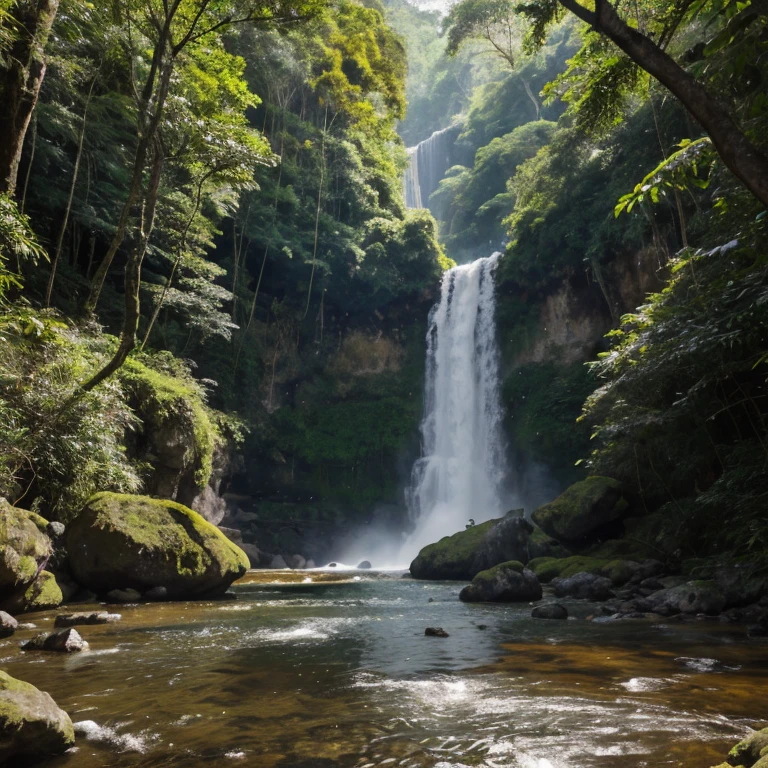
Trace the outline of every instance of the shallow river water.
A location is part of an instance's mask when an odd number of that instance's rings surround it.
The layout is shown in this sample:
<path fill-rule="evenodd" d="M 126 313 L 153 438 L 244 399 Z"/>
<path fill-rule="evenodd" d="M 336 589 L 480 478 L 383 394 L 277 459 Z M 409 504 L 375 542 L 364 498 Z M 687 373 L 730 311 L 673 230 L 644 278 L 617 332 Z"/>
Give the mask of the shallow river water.
<path fill-rule="evenodd" d="M 458 582 L 424 582 L 372 574 L 344 574 L 343 581 L 319 582 L 319 574 L 250 574 L 233 587 L 234 600 L 124 606 L 119 624 L 79 628 L 92 650 L 73 656 L 19 651 L 18 642 L 34 634 L 31 629 L 0 643 L 0 667 L 48 691 L 88 736 L 80 736 L 74 751 L 46 763 L 45 768 L 247 766 L 286 768 L 370 768 L 376 766 L 526 768 L 629 768 L 667 766 L 702 768 L 721 762 L 727 749 L 752 727 L 768 722 L 768 644 L 746 639 L 744 629 L 710 622 L 585 621 L 593 606 L 567 602 L 576 619 L 559 621 L 531 620 L 529 605 L 467 605 L 458 601 Z M 50 629 L 55 613 L 30 615 L 40 629 Z M 424 637 L 426 626 L 442 626 L 449 638 Z M 313 578 L 313 583 L 263 584 L 281 578 Z"/>

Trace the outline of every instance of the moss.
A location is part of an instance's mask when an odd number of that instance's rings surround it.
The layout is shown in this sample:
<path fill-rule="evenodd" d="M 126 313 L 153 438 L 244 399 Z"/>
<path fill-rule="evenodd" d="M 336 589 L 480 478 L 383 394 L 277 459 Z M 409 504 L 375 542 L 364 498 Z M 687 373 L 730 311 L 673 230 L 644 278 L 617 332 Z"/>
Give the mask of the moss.
<path fill-rule="evenodd" d="M 162 424 L 166 419 L 173 419 L 189 427 L 191 452 L 190 461 L 196 462 L 195 481 L 201 487 L 206 485 L 212 474 L 214 449 L 223 440 L 212 417 L 212 412 L 204 402 L 202 390 L 189 376 L 187 380 L 179 376 L 170 375 L 149 367 L 135 358 L 130 358 L 124 365 L 120 373 L 121 380 L 134 394 L 139 403 L 140 415 L 144 421 L 149 420 Z"/>
<path fill-rule="evenodd" d="M 225 587 L 249 568 L 250 564 L 245 553 L 197 513 L 178 503 L 146 497 L 104 492 L 91 498 L 83 511 L 70 526 L 68 533 L 70 565 L 79 581 L 93 589 L 104 591 L 116 588 L 134 587 L 139 590 L 164 585 L 171 593 L 192 594 L 218 588 L 226 582 Z"/>
<path fill-rule="evenodd" d="M 729 752 L 727 761 L 731 766 L 742 765 L 749 767 L 758 762 L 765 751 L 768 747 L 768 727 L 752 734 L 734 746 Z"/>
<path fill-rule="evenodd" d="M 457 579 L 472 578 L 475 573 L 469 574 L 468 570 L 485 535 L 501 520 L 493 519 L 448 536 L 422 549 L 411 565 L 411 573 L 417 578 L 432 578 Z"/>
<path fill-rule="evenodd" d="M 537 509 L 532 516 L 532 520 L 550 535 L 562 541 L 581 541 L 587 535 L 604 525 L 622 517 L 628 508 L 628 503 L 622 496 L 622 483 L 611 478 L 599 476 L 591 476 L 570 486 L 553 501 Z"/>
<path fill-rule="evenodd" d="M 527 567 L 534 572 L 541 582 L 546 583 L 558 577 L 569 577 L 582 572 L 600 574 L 601 570 L 607 565 L 609 561 L 582 555 L 576 555 L 571 557 L 561 558 L 537 558 L 529 562 Z"/>
<path fill-rule="evenodd" d="M 620 559 L 613 559 L 600 568 L 599 575 L 609 578 L 614 586 L 620 586 L 627 583 L 631 579 L 635 572 L 635 568 L 632 567 L 631 561 Z"/>
<path fill-rule="evenodd" d="M 489 569 L 482 571 L 475 575 L 473 581 L 493 581 L 501 571 L 512 570 L 522 575 L 524 568 L 523 564 L 518 561 L 507 561 L 507 562 L 499 564 Z"/>
<path fill-rule="evenodd" d="M 37 611 L 48 610 L 59 606 L 63 601 L 63 595 L 59 586 L 53 574 L 47 571 L 41 571 L 38 577 L 30 586 L 25 593 L 23 599 L 23 611 Z"/>

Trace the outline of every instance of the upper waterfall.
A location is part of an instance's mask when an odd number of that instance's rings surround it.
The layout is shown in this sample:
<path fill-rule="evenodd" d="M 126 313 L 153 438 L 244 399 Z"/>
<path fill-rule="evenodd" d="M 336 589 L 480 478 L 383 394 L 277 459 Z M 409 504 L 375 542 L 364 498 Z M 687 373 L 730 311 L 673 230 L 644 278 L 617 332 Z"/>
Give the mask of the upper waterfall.
<path fill-rule="evenodd" d="M 505 481 L 509 475 L 506 446 L 502 425 L 503 411 L 500 400 L 499 356 L 494 323 L 495 307 L 494 273 L 500 253 L 450 270 L 444 274 L 439 304 L 432 310 L 427 338 L 425 393 L 425 410 L 422 426 L 422 456 L 414 465 L 406 502 L 415 528 L 402 549 L 402 559 L 411 558 L 424 546 L 463 528 L 471 517 L 477 522 L 497 517 L 505 511 Z"/>
<path fill-rule="evenodd" d="M 460 124 L 455 124 L 434 132 L 430 137 L 413 147 L 408 148 L 409 164 L 404 177 L 404 195 L 407 208 L 419 208 L 428 207 L 429 196 L 433 193 L 452 164 L 452 153 L 457 133 L 461 128 Z"/>

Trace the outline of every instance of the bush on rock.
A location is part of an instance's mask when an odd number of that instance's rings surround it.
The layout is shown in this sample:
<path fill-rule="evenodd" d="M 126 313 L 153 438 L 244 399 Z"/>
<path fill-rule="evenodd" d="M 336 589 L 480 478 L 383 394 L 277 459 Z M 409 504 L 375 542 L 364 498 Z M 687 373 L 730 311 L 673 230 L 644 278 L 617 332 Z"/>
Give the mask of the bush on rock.
<path fill-rule="evenodd" d="M 158 587 L 165 587 L 169 598 L 185 598 L 223 593 L 233 581 L 243 575 L 249 567 L 249 561 L 244 552 L 198 514 L 178 503 L 141 496 L 101 493 L 93 496 L 67 530 L 69 564 L 78 582 L 100 594 L 117 589 L 133 588 L 143 592 Z"/>

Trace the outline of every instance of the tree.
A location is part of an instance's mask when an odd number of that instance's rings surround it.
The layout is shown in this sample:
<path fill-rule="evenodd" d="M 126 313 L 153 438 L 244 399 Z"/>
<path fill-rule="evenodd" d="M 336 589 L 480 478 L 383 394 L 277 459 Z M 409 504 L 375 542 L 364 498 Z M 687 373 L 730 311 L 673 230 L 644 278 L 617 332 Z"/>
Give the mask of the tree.
<path fill-rule="evenodd" d="M 562 18 L 565 10 L 573 14 L 615 45 L 635 64 L 665 86 L 685 107 L 710 137 L 722 161 L 759 201 L 768 208 L 768 159 L 750 139 L 740 126 L 732 110 L 670 55 L 667 47 L 684 21 L 710 15 L 721 27 L 709 44 L 700 46 L 699 56 L 717 50 L 724 35 L 726 44 L 742 35 L 747 28 L 764 18 L 766 12 L 750 0 L 658 0 L 645 4 L 645 14 L 637 29 L 636 5 L 631 6 L 632 17 L 623 18 L 618 9 L 607 0 L 595 0 L 594 9 L 575 0 L 535 0 L 517 6 L 532 22 L 530 39 L 535 45 L 543 42 L 549 26 Z M 649 32 L 639 31 L 645 27 Z"/>
<path fill-rule="evenodd" d="M 7 9 L 0 5 L 0 105 L 0 193 L 12 195 L 15 190 L 24 139 L 35 107 L 46 70 L 43 50 L 59 7 L 59 0 L 17 0 Z"/>

